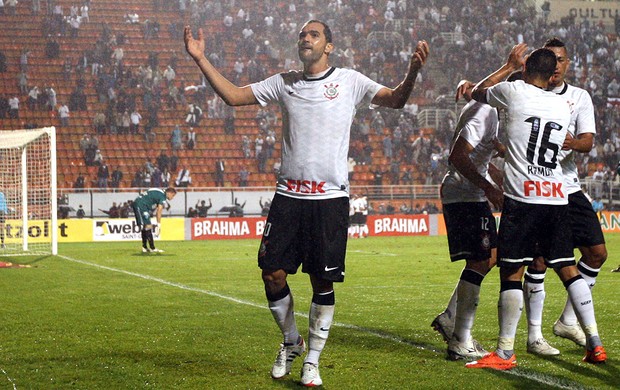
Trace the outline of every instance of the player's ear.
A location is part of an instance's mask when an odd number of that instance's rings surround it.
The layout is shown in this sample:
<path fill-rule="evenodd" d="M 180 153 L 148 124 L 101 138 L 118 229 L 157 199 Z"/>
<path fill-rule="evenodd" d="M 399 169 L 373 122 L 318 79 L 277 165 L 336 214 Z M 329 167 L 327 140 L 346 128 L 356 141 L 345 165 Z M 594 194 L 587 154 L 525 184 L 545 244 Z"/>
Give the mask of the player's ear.
<path fill-rule="evenodd" d="M 331 43 L 327 43 L 327 44 L 324 51 L 326 54 L 330 54 L 334 49 L 334 47 L 333 43 L 329 42 Z"/>

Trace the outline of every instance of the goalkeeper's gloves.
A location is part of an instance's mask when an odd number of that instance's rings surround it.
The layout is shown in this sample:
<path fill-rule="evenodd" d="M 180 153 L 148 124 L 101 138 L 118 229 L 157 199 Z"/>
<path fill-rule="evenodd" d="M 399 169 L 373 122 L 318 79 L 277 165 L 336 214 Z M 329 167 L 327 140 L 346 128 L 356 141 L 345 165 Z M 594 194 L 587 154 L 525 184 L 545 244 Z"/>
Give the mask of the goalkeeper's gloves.
<path fill-rule="evenodd" d="M 159 236 L 161 232 L 161 226 L 159 225 L 154 225 L 153 228 L 153 232 L 154 236 L 159 237 Z"/>

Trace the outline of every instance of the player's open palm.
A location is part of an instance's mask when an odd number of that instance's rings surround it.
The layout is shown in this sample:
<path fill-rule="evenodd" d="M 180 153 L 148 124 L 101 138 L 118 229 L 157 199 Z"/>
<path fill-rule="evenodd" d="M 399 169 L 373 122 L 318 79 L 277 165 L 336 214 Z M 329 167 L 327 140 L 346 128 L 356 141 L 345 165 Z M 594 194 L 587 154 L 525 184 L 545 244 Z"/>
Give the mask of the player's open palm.
<path fill-rule="evenodd" d="M 410 66 L 411 70 L 416 71 L 420 70 L 424 65 L 429 54 L 429 44 L 424 40 L 420 40 L 417 44 L 415 51 L 412 56 L 410 62 Z"/>
<path fill-rule="evenodd" d="M 184 40 L 186 49 L 189 54 L 195 59 L 199 59 L 204 53 L 205 48 L 204 33 L 201 27 L 198 31 L 198 37 L 195 39 L 193 36 L 190 26 L 185 26 L 184 33 Z"/>

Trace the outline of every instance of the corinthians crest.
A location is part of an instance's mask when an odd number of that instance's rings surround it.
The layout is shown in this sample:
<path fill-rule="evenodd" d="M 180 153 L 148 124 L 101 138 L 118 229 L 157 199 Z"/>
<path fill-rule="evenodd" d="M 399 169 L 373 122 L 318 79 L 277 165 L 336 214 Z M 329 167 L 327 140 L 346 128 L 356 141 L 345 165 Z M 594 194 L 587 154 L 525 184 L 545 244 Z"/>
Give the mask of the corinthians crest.
<path fill-rule="evenodd" d="M 339 94 L 338 87 L 340 86 L 337 84 L 335 85 L 332 83 L 328 84 L 323 85 L 325 88 L 324 95 L 327 99 L 331 100 L 336 98 Z"/>

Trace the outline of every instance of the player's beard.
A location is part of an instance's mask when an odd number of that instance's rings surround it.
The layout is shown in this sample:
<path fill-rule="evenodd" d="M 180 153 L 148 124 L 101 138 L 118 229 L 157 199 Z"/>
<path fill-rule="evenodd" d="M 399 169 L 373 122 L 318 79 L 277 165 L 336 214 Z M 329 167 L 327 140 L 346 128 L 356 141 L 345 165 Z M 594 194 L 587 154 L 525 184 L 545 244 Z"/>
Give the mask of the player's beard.
<path fill-rule="evenodd" d="M 317 62 L 322 56 L 324 52 L 324 50 L 320 50 L 320 51 L 315 48 L 311 48 L 310 50 L 303 48 L 299 47 L 301 48 L 298 48 L 298 53 L 300 61 L 304 64 L 311 64 Z"/>

